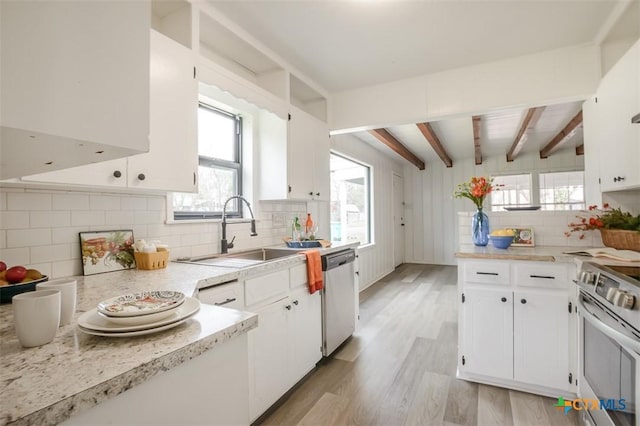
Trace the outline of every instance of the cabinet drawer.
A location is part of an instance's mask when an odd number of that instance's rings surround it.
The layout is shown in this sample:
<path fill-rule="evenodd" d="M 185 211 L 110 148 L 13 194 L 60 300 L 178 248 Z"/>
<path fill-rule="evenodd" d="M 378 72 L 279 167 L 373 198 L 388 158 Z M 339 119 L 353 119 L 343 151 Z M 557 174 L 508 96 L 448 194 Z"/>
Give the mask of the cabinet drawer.
<path fill-rule="evenodd" d="M 289 291 L 289 269 L 285 269 L 283 270 L 256 277 L 245 280 L 245 298 L 246 306 L 248 306 L 277 297 L 282 294 Z"/>
<path fill-rule="evenodd" d="M 307 264 L 305 263 L 294 267 L 290 268 L 290 288 L 292 289 L 303 286 L 308 286 Z"/>
<path fill-rule="evenodd" d="M 510 280 L 509 271 L 509 263 L 504 263 L 496 261 L 468 261 L 464 263 L 464 281 L 468 283 L 493 284 L 498 285 L 509 285 Z"/>
<path fill-rule="evenodd" d="M 201 289 L 198 292 L 198 299 L 203 303 L 237 309 L 244 309 L 244 300 L 240 284 L 236 280 L 235 282 Z"/>
<path fill-rule="evenodd" d="M 514 284 L 518 286 L 566 289 L 569 281 L 573 278 L 569 276 L 571 269 L 571 265 L 563 264 L 557 264 L 549 262 L 533 262 L 529 263 L 516 263 L 514 266 Z"/>

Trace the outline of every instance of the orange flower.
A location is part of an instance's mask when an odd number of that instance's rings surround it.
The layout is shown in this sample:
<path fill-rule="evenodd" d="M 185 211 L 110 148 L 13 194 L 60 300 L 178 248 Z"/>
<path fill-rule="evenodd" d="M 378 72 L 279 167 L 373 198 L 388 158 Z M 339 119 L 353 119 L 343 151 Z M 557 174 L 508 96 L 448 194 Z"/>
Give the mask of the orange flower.
<path fill-rule="evenodd" d="M 464 197 L 470 199 L 478 209 L 482 209 L 485 197 L 495 189 L 500 189 L 497 187 L 502 185 L 493 186 L 493 178 L 477 177 L 472 177 L 470 181 L 458 185 L 457 189 L 454 193 L 455 198 L 459 198 Z"/>

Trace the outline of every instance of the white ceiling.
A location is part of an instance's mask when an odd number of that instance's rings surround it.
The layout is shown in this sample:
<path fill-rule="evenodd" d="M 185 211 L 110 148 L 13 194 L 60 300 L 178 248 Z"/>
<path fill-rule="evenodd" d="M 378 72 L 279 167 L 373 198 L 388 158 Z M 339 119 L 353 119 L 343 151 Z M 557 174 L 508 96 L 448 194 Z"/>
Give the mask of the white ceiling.
<path fill-rule="evenodd" d="M 638 0 L 370 0 L 236 0 L 232 1 L 208 0 L 212 5 L 330 93 L 476 64 L 575 45 L 600 42 L 627 4 Z M 492 112 L 482 116 L 481 140 L 483 157 L 506 154 L 518 133 L 527 109 Z M 443 120 L 430 123 L 453 161 L 473 157 L 473 129 L 470 116 Z M 547 107 L 521 152 L 538 151 L 556 135 L 582 107 L 580 102 Z M 389 132 L 426 163 L 440 160 L 414 124 L 386 128 Z M 366 132 L 359 132 L 354 135 L 396 159 L 400 157 Z M 583 142 L 581 127 L 562 149 L 573 148 Z"/>
<path fill-rule="evenodd" d="M 287 1 L 259 0 L 228 1 L 210 0 L 215 7 L 331 93 L 454 68 L 569 46 L 592 42 L 619 1 L 607 0 L 507 0 L 496 1 L 474 0 L 405 1 L 401 0 L 291 0 Z"/>

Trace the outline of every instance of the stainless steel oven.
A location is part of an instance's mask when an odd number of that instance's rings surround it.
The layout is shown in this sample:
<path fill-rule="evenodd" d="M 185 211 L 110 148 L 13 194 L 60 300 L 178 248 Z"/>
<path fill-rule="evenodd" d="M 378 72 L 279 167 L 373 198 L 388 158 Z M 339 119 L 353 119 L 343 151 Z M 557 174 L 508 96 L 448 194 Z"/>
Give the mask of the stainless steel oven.
<path fill-rule="evenodd" d="M 640 426 L 640 416 L 636 414 L 640 395 L 640 301 L 636 299 L 640 293 L 640 282 L 630 277 L 603 266 L 590 262 L 584 262 L 578 277 L 580 330 L 579 351 L 581 365 L 579 381 L 580 404 L 573 407 L 580 410 L 581 423 L 600 426 L 609 425 L 627 425 Z"/>

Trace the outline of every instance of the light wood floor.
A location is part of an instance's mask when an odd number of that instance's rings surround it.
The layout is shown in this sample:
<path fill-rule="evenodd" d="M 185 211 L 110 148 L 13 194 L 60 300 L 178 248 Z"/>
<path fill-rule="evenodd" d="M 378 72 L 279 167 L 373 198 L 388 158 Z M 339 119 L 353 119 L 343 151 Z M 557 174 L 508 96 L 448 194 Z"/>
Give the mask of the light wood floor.
<path fill-rule="evenodd" d="M 258 420 L 257 424 L 272 425 L 519 425 L 577 425 L 577 417 L 571 413 L 566 416 L 552 405 L 558 400 L 456 379 L 457 338 L 456 267 L 406 264 L 361 293 L 359 326 L 353 337 L 331 357 L 322 361 L 313 372 L 272 411 Z"/>

